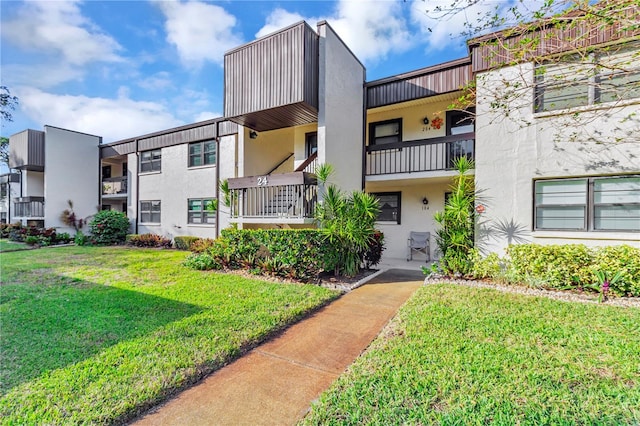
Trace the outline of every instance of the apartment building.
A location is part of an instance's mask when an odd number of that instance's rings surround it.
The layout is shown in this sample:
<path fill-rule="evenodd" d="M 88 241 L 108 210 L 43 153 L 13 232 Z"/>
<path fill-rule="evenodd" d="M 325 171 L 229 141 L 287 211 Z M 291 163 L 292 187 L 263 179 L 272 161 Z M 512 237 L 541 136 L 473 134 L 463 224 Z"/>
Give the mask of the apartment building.
<path fill-rule="evenodd" d="M 431 259 L 439 257 L 433 240 L 437 227 L 432 215 L 444 207 L 456 159 L 462 156 L 474 160 L 476 185 L 480 193 L 476 208 L 482 219 L 475 238 L 482 251 L 501 253 L 508 244 L 526 242 L 640 245 L 640 142 L 639 138 L 640 86 L 639 33 L 609 31 L 606 36 L 587 37 L 577 46 L 560 32 L 555 37 L 566 42 L 539 47 L 551 56 L 581 47 L 590 47 L 593 68 L 607 72 L 576 74 L 574 65 L 555 60 L 539 63 L 540 51 L 514 59 L 508 45 L 516 46 L 527 33 L 495 33 L 469 42 L 469 57 L 373 81 L 366 81 L 366 69 L 326 21 L 314 28 L 302 21 L 225 53 L 224 117 L 97 146 L 90 140 L 85 155 L 97 160 L 85 165 L 88 205 L 99 199 L 100 208 L 124 211 L 132 221 L 132 232 L 212 237 L 232 223 L 241 228 L 295 228 L 316 226 L 312 215 L 321 195 L 315 173 L 318 164 L 331 164 L 336 171 L 331 181 L 346 191 L 362 189 L 379 197 L 382 209 L 377 225 L 385 234 L 387 258 L 405 258 L 410 231 L 431 233 Z M 23 196 L 43 197 L 48 207 L 47 175 L 65 172 L 65 166 L 52 166 L 47 156 L 48 168 L 28 168 L 18 160 L 24 183 L 36 172 L 43 184 L 24 184 Z M 462 87 L 476 81 L 475 105 L 461 111 L 448 106 L 463 93 Z M 222 198 L 217 185 L 225 179 L 228 183 L 230 203 L 213 211 L 208 207 Z M 530 31 L 553 31 L 543 25 Z M 52 217 L 42 214 L 48 227 Z M 519 96 L 513 96 L 514 87 L 520 88 Z"/>
<path fill-rule="evenodd" d="M 100 204 L 99 179 L 99 155 L 98 151 L 101 141 L 101 137 L 45 125 L 43 131 L 29 129 L 11 136 L 10 141 L 9 168 L 15 171 L 4 176 L 10 201 L 6 207 L 6 223 L 21 222 L 26 225 L 53 227 L 58 228 L 63 232 L 74 232 L 60 220 L 61 213 L 69 207 L 68 200 L 73 202 L 74 210 L 79 217 L 87 217 L 96 213 Z"/>

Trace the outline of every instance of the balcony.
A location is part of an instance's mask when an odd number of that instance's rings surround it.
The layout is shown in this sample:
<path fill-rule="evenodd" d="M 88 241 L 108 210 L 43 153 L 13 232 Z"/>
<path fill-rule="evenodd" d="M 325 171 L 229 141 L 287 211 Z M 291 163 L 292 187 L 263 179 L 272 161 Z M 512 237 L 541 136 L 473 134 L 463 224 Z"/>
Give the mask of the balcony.
<path fill-rule="evenodd" d="M 231 201 L 230 212 L 232 221 L 248 223 L 312 223 L 317 199 L 317 179 L 312 173 L 299 172 L 229 179 L 229 187 L 231 194 Z"/>
<path fill-rule="evenodd" d="M 439 171 L 445 171 L 454 169 L 455 160 L 461 156 L 465 156 L 472 160 L 474 159 L 475 143 L 475 132 L 421 140 L 369 146 L 366 149 L 366 175 L 370 176 Z"/>
<path fill-rule="evenodd" d="M 128 193 L 128 179 L 125 175 L 121 177 L 106 178 L 102 180 L 102 198 L 113 198 L 126 197 Z"/>
<path fill-rule="evenodd" d="M 14 199 L 14 210 L 12 216 L 16 217 L 27 218 L 31 219 L 36 218 L 40 219 L 44 218 L 44 197 L 23 197 Z"/>

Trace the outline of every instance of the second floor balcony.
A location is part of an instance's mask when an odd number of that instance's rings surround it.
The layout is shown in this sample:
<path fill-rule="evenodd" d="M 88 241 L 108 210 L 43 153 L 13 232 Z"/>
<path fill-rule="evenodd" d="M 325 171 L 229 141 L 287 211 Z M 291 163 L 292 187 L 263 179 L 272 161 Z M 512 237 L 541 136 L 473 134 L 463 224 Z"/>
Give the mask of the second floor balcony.
<path fill-rule="evenodd" d="M 12 215 L 14 217 L 19 217 L 31 219 L 35 218 L 39 219 L 44 217 L 44 197 L 23 197 L 14 199 L 14 209 Z"/>
<path fill-rule="evenodd" d="M 428 139 L 376 145 L 366 147 L 366 176 L 393 175 L 408 173 L 443 171 L 452 170 L 455 166 L 455 160 L 460 157 L 465 156 L 471 160 L 475 159 L 475 132 L 460 134 Z"/>
<path fill-rule="evenodd" d="M 102 194 L 103 198 L 111 198 L 126 197 L 128 193 L 128 179 L 125 175 L 120 177 L 104 178 L 102 181 Z"/>

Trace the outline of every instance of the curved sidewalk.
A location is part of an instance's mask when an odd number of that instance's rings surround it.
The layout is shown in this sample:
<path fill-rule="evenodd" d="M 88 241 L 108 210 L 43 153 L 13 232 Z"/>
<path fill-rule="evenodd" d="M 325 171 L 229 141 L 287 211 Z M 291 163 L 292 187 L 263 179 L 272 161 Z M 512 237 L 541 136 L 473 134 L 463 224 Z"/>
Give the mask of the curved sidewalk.
<path fill-rule="evenodd" d="M 288 329 L 276 338 L 265 343 L 205 379 L 201 383 L 179 394 L 175 398 L 156 408 L 135 423 L 135 425 L 283 425 L 294 424 L 304 416 L 313 402 L 367 347 L 396 312 L 423 282 L 423 275 L 417 271 L 393 269 L 385 272 Z"/>

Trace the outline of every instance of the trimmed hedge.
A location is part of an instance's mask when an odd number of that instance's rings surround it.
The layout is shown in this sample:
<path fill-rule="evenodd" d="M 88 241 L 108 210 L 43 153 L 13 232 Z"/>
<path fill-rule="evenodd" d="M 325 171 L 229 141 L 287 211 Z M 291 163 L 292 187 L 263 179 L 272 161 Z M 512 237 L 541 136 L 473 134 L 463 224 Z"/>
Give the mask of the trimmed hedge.
<path fill-rule="evenodd" d="M 91 236 L 91 240 L 92 244 L 105 245 L 120 244 L 125 242 L 127 234 L 129 230 L 130 223 L 128 217 L 124 213 L 113 210 L 102 210 L 95 215 L 89 224 Z"/>
<path fill-rule="evenodd" d="M 191 246 L 195 241 L 199 240 L 199 237 L 191 236 L 177 236 L 175 237 L 174 238 L 174 244 L 176 249 L 181 250 L 191 250 Z"/>
<path fill-rule="evenodd" d="M 510 246 L 507 250 L 506 267 L 504 278 L 509 282 L 516 282 L 560 289 L 584 289 L 597 288 L 599 284 L 596 275 L 597 270 L 604 272 L 610 277 L 622 270 L 622 278 L 611 285 L 611 291 L 621 296 L 640 296 L 640 250 L 627 245 L 593 248 L 575 244 L 559 245 L 522 244 Z"/>
<path fill-rule="evenodd" d="M 126 244 L 130 246 L 138 247 L 161 248 L 171 248 L 172 244 L 171 240 L 162 236 L 150 233 L 144 234 L 130 234 L 126 236 Z"/>

